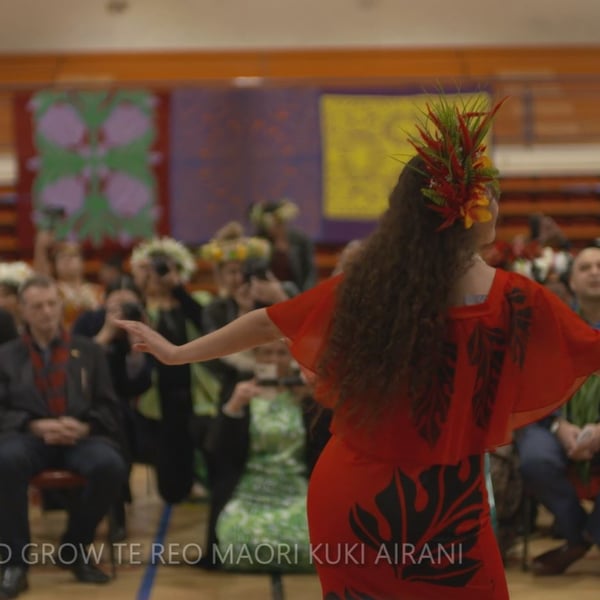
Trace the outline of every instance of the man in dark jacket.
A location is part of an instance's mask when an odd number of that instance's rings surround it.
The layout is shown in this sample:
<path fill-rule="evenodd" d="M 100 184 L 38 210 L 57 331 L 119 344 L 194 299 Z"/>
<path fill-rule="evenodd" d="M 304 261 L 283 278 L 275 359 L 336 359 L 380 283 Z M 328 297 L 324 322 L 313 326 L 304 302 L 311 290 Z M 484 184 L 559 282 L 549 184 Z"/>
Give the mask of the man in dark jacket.
<path fill-rule="evenodd" d="M 0 347 L 0 498 L 0 543 L 6 554 L 0 587 L 0 597 L 13 598 L 28 587 L 27 578 L 29 533 L 27 492 L 30 478 L 48 468 L 70 469 L 84 477 L 87 484 L 70 510 L 68 525 L 56 554 L 55 561 L 71 569 L 79 581 L 89 583 L 106 583 L 110 578 L 85 558 L 85 547 L 93 542 L 96 527 L 118 494 L 126 477 L 126 466 L 120 451 L 120 429 L 117 404 L 105 358 L 100 347 L 84 338 L 70 337 L 62 328 L 62 306 L 57 286 L 50 278 L 36 276 L 25 282 L 20 290 L 19 299 L 26 328 L 23 336 Z"/>

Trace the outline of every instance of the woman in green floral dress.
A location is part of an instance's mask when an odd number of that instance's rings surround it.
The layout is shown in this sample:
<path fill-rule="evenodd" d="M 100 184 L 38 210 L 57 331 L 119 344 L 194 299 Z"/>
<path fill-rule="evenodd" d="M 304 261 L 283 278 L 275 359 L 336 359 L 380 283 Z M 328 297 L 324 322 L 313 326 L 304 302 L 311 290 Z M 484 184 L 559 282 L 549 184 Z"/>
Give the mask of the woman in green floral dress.
<path fill-rule="evenodd" d="M 255 349 L 257 364 L 273 370 L 267 383 L 258 375 L 255 379 L 238 383 L 231 397 L 225 404 L 212 432 L 212 450 L 215 455 L 217 478 L 213 486 L 212 514 L 210 520 L 209 544 L 205 551 L 205 563 L 238 570 L 312 571 L 306 511 L 306 495 L 309 475 L 321 449 L 328 439 L 327 417 L 320 419 L 315 427 L 311 427 L 314 406 L 307 394 L 307 390 L 293 375 L 291 354 L 284 342 L 277 341 Z"/>

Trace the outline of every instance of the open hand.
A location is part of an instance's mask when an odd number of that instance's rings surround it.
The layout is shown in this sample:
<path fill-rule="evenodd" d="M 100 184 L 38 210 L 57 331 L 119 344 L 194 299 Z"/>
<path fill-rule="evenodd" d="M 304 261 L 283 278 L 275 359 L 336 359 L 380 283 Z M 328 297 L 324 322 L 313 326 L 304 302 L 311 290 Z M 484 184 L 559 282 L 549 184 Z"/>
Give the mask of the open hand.
<path fill-rule="evenodd" d="M 574 448 L 569 454 L 569 459 L 577 461 L 582 461 L 591 460 L 594 455 L 599 449 L 600 437 L 600 430 L 598 426 L 594 424 L 587 424 L 581 431 Z"/>
<path fill-rule="evenodd" d="M 128 333 L 131 344 L 133 350 L 150 353 L 158 359 L 161 363 L 168 365 L 178 364 L 175 360 L 175 353 L 177 346 L 171 343 L 158 333 L 145 324 L 138 321 L 116 320 L 115 324 L 123 329 Z"/>

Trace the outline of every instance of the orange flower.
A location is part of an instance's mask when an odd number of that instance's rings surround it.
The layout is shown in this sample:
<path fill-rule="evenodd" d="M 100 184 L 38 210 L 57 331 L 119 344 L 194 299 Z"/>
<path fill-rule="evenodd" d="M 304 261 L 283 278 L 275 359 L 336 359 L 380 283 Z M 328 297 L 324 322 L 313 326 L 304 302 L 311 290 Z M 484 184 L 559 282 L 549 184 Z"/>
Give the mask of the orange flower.
<path fill-rule="evenodd" d="M 486 191 L 475 191 L 464 205 L 460 207 L 460 212 L 461 216 L 464 221 L 464 225 L 466 229 L 470 229 L 474 222 L 480 223 L 489 221 L 493 218 L 489 206 L 489 199 L 485 192 Z"/>
<path fill-rule="evenodd" d="M 475 169 L 488 168 L 493 167 L 493 164 L 490 158 L 486 155 L 481 155 L 473 164 L 473 168 Z"/>

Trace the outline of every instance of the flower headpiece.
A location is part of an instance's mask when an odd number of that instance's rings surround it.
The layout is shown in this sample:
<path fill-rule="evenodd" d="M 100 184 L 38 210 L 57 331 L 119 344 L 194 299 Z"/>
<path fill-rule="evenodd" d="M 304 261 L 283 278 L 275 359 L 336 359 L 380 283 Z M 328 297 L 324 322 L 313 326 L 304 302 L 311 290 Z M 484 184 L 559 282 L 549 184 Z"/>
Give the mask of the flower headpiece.
<path fill-rule="evenodd" d="M 486 111 L 486 99 L 478 98 L 460 108 L 450 103 L 442 96 L 437 103 L 427 106 L 425 123 L 417 126 L 418 135 L 410 136 L 409 140 L 425 163 L 425 174 L 429 179 L 429 186 L 420 191 L 430 202 L 429 206 L 444 218 L 437 231 L 452 226 L 456 220 L 462 220 L 467 230 L 476 222 L 486 222 L 492 219 L 486 188 L 490 186 L 499 192 L 498 171 L 485 154 L 486 147 L 484 142 L 494 116 L 504 101 L 499 102 L 490 111 Z"/>
<path fill-rule="evenodd" d="M 257 227 L 264 227 L 268 228 L 276 219 L 282 222 L 287 222 L 293 220 L 298 216 L 299 212 L 298 206 L 289 199 L 284 198 L 273 204 L 265 203 L 257 203 L 252 206 L 250 212 L 250 221 Z"/>
<path fill-rule="evenodd" d="M 243 233 L 243 228 L 238 222 L 231 222 L 222 228 L 211 241 L 200 247 L 199 254 L 201 258 L 214 264 L 218 264 L 230 261 L 237 261 L 241 262 L 251 259 L 262 259 L 267 260 L 270 256 L 270 245 L 268 241 L 257 237 L 245 237 Z"/>
<path fill-rule="evenodd" d="M 33 276 L 34 272 L 30 265 L 22 261 L 14 261 L 16 262 L 0 263 L 0 284 L 3 285 L 9 286 L 17 290 L 23 282 Z"/>
<path fill-rule="evenodd" d="M 187 283 L 197 268 L 196 262 L 192 254 L 187 247 L 175 239 L 168 237 L 155 238 L 141 243 L 135 247 L 131 255 L 130 261 L 133 266 L 151 258 L 156 255 L 164 255 L 169 257 L 177 266 L 182 280 Z"/>

